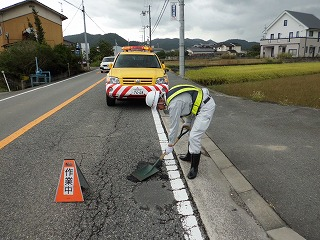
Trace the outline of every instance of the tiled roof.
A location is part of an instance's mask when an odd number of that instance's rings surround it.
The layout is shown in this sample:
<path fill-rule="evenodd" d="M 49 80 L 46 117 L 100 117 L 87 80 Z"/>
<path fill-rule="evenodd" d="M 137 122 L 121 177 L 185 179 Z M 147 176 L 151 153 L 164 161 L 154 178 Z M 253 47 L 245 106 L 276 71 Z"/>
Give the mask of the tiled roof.
<path fill-rule="evenodd" d="M 204 48 L 192 47 L 187 50 L 189 50 L 193 52 L 201 53 L 202 52 L 214 52 L 216 51 L 212 48 Z"/>
<path fill-rule="evenodd" d="M 320 19 L 316 17 L 312 14 L 305 13 L 292 11 L 286 10 L 286 12 L 293 16 L 295 18 L 309 28 L 311 28 L 320 29 Z"/>

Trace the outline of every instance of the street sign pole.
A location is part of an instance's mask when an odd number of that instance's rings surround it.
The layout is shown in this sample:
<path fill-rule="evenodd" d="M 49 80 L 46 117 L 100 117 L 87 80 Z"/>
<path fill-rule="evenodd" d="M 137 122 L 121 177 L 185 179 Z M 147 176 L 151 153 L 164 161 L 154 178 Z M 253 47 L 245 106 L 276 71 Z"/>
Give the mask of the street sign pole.
<path fill-rule="evenodd" d="M 85 9 L 83 0 L 82 1 L 82 5 L 83 9 L 82 10 L 83 14 L 84 28 L 84 32 L 85 46 L 86 62 L 87 69 L 88 71 L 90 70 L 89 61 L 88 53 L 89 49 L 88 50 L 87 34 L 86 29 L 85 14 Z"/>
<path fill-rule="evenodd" d="M 182 78 L 186 77 L 185 76 L 185 53 L 184 34 L 184 0 L 179 0 L 179 7 L 180 11 L 179 18 L 180 26 L 180 30 L 179 49 L 179 73 Z"/>

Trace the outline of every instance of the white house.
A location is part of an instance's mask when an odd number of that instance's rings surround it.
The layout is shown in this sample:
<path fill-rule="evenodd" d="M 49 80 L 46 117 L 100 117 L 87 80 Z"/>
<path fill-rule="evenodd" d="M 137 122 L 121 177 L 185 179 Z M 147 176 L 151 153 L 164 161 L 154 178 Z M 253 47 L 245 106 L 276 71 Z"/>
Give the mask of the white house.
<path fill-rule="evenodd" d="M 225 43 L 224 42 L 216 44 L 216 51 L 219 52 L 225 52 L 233 50 L 237 53 L 241 53 L 241 45 L 230 43 Z"/>
<path fill-rule="evenodd" d="M 311 14 L 286 10 L 279 16 L 265 29 L 263 39 L 260 40 L 260 57 L 276 57 L 282 53 L 290 53 L 294 57 L 313 57 L 320 56 L 320 19 Z"/>
<path fill-rule="evenodd" d="M 217 43 L 215 46 L 216 51 L 216 55 L 220 56 L 223 55 L 231 55 L 235 56 L 239 54 L 243 54 L 242 48 L 241 45 L 232 43 L 220 42 L 222 43 Z"/>
<path fill-rule="evenodd" d="M 187 50 L 190 56 L 198 55 L 196 56 L 203 55 L 224 55 L 222 54 L 236 55 L 240 53 L 243 53 L 241 49 L 241 45 L 231 43 L 227 43 L 223 42 L 221 43 L 209 44 L 205 44 L 195 45 Z"/>

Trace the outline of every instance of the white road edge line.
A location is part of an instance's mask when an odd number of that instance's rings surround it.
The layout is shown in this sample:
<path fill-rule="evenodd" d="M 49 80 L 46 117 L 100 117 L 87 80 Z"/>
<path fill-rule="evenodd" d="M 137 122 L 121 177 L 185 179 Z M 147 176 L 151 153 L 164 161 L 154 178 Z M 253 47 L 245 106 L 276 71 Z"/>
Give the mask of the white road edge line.
<path fill-rule="evenodd" d="M 81 74 L 68 78 L 64 80 L 62 80 L 55 82 L 50 83 L 43 86 L 41 86 L 37 88 L 32 88 L 32 89 L 25 92 L 14 95 L 3 99 L 0 99 L 0 102 L 16 97 L 35 91 L 45 88 L 61 83 L 72 79 L 80 76 L 83 75 L 90 73 L 91 72 L 88 72 Z"/>
<path fill-rule="evenodd" d="M 177 202 L 177 206 L 178 212 L 182 217 L 181 218 L 182 225 L 185 231 L 184 238 L 188 240 L 199 240 L 203 239 L 197 220 L 195 216 L 187 193 L 186 188 L 181 178 L 180 173 L 176 164 L 176 162 L 172 153 L 165 156 L 164 161 L 168 174 L 170 182 L 174 197 Z M 156 109 L 152 109 L 152 112 L 158 135 L 161 148 L 161 151 L 165 151 L 165 149 L 168 143 L 168 140 L 165 132 L 158 112 Z"/>

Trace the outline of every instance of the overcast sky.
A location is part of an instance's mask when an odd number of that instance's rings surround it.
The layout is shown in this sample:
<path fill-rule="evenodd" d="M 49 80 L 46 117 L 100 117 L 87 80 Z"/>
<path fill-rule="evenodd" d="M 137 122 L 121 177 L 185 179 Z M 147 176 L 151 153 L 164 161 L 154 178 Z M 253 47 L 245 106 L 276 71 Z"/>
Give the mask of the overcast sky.
<path fill-rule="evenodd" d="M 185 28 L 185 38 L 197 38 L 219 42 L 234 38 L 257 42 L 261 39 L 263 30 L 266 27 L 285 10 L 290 10 L 314 14 L 316 17 L 320 18 L 320 5 L 319 0 L 206 0 L 185 0 L 184 12 Z M 167 6 L 164 4 L 168 1 L 161 0 L 84 0 L 84 4 L 86 15 L 86 32 L 92 34 L 97 34 L 116 33 L 125 39 L 131 41 L 141 41 L 149 36 L 149 28 L 143 30 L 143 26 L 149 26 L 149 16 L 148 11 L 150 6 L 151 19 L 152 39 L 159 38 L 179 38 L 179 31 L 180 27 L 179 18 L 179 0 L 173 0 L 168 2 Z M 84 32 L 84 26 L 82 10 L 82 0 L 38 0 L 42 3 L 66 16 L 68 19 L 63 22 L 63 26 L 64 36 L 82 33 Z M 16 0 L 0 0 L 0 9 L 22 1 Z M 177 20 L 171 19 L 171 4 L 176 1 L 177 13 Z M 161 20 L 153 33 L 153 29 L 158 19 Z M 160 18 L 162 8 L 166 9 Z M 141 12 L 146 12 L 145 17 Z"/>

